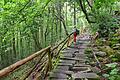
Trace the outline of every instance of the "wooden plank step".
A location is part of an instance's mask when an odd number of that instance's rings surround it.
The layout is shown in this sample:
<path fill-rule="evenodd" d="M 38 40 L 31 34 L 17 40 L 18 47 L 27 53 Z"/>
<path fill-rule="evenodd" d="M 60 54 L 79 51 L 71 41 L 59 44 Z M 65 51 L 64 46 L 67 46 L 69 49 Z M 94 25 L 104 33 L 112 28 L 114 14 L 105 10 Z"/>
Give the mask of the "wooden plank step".
<path fill-rule="evenodd" d="M 99 79 L 100 78 L 97 74 L 93 73 L 85 73 L 80 72 L 73 74 L 72 77 L 74 80 L 78 80 L 86 78 L 89 79 Z"/>

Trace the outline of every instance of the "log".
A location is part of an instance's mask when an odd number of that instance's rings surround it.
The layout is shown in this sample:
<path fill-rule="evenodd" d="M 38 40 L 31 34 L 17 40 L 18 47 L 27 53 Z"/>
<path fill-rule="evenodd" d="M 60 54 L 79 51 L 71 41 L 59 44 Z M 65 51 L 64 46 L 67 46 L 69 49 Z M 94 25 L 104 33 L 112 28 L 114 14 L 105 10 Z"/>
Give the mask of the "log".
<path fill-rule="evenodd" d="M 35 69 L 38 65 L 42 59 L 46 54 L 46 52 L 44 53 L 40 56 L 40 58 L 33 68 L 30 70 L 23 80 L 24 80 L 30 76 L 30 75 Z"/>
<path fill-rule="evenodd" d="M 17 68 L 31 60 L 38 56 L 42 53 L 46 51 L 52 47 L 50 46 L 47 47 L 29 56 L 28 57 L 21 60 L 5 68 L 1 70 L 0 71 L 0 78 L 7 75 L 11 72 L 12 72 Z"/>

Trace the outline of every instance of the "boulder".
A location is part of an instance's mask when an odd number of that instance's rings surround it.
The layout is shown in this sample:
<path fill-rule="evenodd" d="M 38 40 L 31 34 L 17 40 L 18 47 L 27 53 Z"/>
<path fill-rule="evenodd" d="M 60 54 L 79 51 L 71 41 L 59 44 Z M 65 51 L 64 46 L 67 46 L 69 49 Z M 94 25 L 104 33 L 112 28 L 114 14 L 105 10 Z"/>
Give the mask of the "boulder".
<path fill-rule="evenodd" d="M 117 50 L 120 49 L 120 44 L 115 44 L 113 48 L 113 49 Z"/>
<path fill-rule="evenodd" d="M 115 53 L 117 53 L 109 46 L 102 46 L 104 47 L 100 47 L 100 50 L 107 53 L 107 55 L 111 55 Z"/>
<path fill-rule="evenodd" d="M 79 72 L 74 74 L 73 73 L 72 78 L 75 80 L 79 80 L 87 78 L 88 79 L 95 80 L 93 79 L 98 79 L 99 80 L 100 77 L 96 74 L 94 73 L 85 73 Z"/>
<path fill-rule="evenodd" d="M 95 52 L 96 56 L 105 57 L 107 55 L 106 52 L 98 51 L 100 52 Z"/>
<path fill-rule="evenodd" d="M 99 68 L 95 67 L 91 67 L 91 70 L 95 73 L 100 73 L 101 71 Z"/>

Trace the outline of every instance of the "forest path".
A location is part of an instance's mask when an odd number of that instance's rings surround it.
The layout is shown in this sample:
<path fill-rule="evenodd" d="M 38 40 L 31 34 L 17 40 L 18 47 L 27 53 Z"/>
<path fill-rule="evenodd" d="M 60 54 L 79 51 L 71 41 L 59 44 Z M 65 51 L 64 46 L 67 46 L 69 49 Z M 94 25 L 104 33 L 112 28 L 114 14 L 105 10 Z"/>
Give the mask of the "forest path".
<path fill-rule="evenodd" d="M 98 79 L 99 77 L 96 73 L 92 72 L 91 67 L 91 66 L 86 63 L 88 59 L 88 58 L 84 53 L 84 51 L 88 46 L 90 42 L 89 36 L 85 35 L 81 37 L 82 36 L 79 36 L 77 37 L 77 41 L 75 47 L 71 45 L 72 46 L 68 47 L 61 52 L 63 52 L 62 55 L 64 55 L 60 57 L 60 60 L 56 68 L 49 73 L 50 75 L 49 74 L 49 79 L 47 80 L 78 80 L 85 79 L 89 79 L 93 80 L 94 79 Z"/>

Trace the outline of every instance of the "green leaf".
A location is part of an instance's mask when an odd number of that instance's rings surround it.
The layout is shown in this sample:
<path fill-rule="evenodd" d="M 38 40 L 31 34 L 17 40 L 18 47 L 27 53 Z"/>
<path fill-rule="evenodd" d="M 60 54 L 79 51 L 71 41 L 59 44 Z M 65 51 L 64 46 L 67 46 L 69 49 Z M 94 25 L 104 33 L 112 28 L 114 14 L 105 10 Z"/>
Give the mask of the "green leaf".
<path fill-rule="evenodd" d="M 111 75 L 108 74 L 103 74 L 103 77 L 107 78 Z"/>
<path fill-rule="evenodd" d="M 109 63 L 111 64 L 106 64 L 107 67 L 115 68 L 117 65 L 117 63 Z"/>
<path fill-rule="evenodd" d="M 116 69 L 111 70 L 110 75 L 114 75 L 118 74 L 119 69 L 115 68 Z"/>

